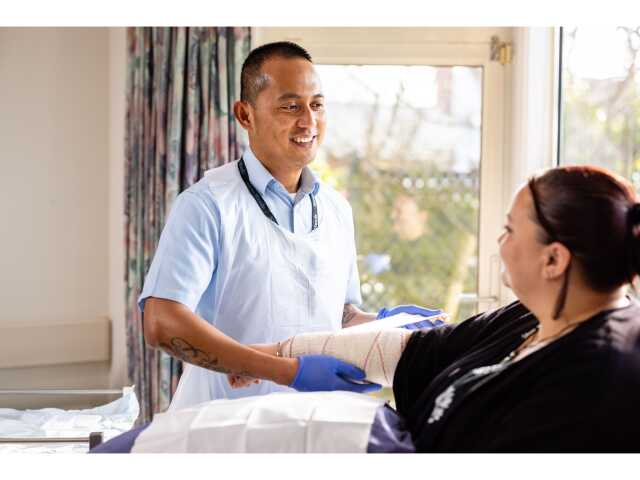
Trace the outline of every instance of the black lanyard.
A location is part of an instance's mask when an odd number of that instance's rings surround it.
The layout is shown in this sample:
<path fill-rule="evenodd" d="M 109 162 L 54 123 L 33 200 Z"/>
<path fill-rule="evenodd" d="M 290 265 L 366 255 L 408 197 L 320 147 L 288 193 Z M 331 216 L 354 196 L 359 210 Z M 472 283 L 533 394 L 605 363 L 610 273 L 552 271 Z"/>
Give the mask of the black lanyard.
<path fill-rule="evenodd" d="M 278 224 L 278 223 L 275 217 L 264 200 L 261 194 L 258 192 L 250 181 L 248 173 L 243 158 L 238 161 L 238 166 L 241 177 L 254 199 L 261 209 L 265 216 L 275 223 Z M 309 197 L 312 205 L 312 231 L 318 227 L 318 217 L 316 201 L 312 193 L 309 193 Z"/>

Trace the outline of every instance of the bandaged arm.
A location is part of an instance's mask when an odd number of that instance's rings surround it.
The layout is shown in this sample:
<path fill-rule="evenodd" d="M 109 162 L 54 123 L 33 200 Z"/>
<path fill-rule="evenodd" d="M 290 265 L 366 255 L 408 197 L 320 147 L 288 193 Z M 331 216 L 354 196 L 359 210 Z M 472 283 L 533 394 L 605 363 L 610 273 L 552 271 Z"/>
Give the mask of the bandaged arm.
<path fill-rule="evenodd" d="M 332 356 L 341 360 L 359 367 L 366 373 L 366 380 L 386 386 L 392 386 L 396 366 L 412 332 L 401 328 L 392 328 L 375 331 L 371 331 L 352 329 L 345 329 L 334 332 L 316 332 L 299 334 L 282 342 L 277 346 L 279 355 L 290 358 L 309 354 L 319 354 Z"/>

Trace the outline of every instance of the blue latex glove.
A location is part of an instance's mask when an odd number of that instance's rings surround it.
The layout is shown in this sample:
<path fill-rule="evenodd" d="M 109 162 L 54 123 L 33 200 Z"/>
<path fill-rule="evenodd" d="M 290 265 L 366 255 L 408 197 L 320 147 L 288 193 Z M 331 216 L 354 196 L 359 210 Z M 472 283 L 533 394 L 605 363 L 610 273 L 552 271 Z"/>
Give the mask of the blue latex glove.
<path fill-rule="evenodd" d="M 299 391 L 307 392 L 312 391 L 324 391 L 345 390 L 360 393 L 365 393 L 375 391 L 380 389 L 381 385 L 374 383 L 356 383 L 351 380 L 364 380 L 366 373 L 357 367 L 339 360 L 333 357 L 324 355 L 303 355 L 298 357 L 299 365 L 296 375 L 293 381 L 289 386 Z"/>
<path fill-rule="evenodd" d="M 405 313 L 413 315 L 419 315 L 425 317 L 425 319 L 414 323 L 404 325 L 401 327 L 409 330 L 438 327 L 445 323 L 441 320 L 432 321 L 427 318 L 437 316 L 443 313 L 441 309 L 429 309 L 414 305 L 400 305 L 389 309 L 385 307 L 380 310 L 376 318 L 379 319 L 386 318 L 401 313 Z"/>
<path fill-rule="evenodd" d="M 429 321 L 431 320 L 423 320 L 418 322 L 403 325 L 398 328 L 403 328 L 408 330 L 425 329 L 434 328 L 445 324 L 446 323 L 441 320 Z"/>

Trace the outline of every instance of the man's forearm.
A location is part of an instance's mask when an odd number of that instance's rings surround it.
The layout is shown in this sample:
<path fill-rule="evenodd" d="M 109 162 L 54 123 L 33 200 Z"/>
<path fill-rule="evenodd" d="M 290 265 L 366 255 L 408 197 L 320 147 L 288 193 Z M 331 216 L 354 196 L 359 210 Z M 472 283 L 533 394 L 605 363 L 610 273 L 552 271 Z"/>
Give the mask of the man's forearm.
<path fill-rule="evenodd" d="M 409 339 L 414 332 L 399 328 L 392 328 L 381 330 L 363 330 L 355 328 L 348 328 L 333 332 L 317 332 L 301 333 L 282 342 L 278 345 L 281 356 L 291 358 L 304 355 L 328 355 L 358 367 L 365 372 L 367 380 L 384 386 L 391 386 L 397 365 Z M 273 348 L 270 344 L 262 347 Z"/>
<path fill-rule="evenodd" d="M 206 369 L 222 373 L 231 373 L 265 379 L 286 385 L 290 384 L 294 377 L 297 369 L 297 360 L 274 357 L 243 345 L 228 337 L 184 306 L 176 302 L 154 298 L 147 300 L 145 311 L 145 324 L 153 322 L 157 331 L 154 336 L 154 345 L 181 360 Z"/>
<path fill-rule="evenodd" d="M 376 319 L 377 315 L 378 314 L 365 312 L 350 304 L 345 304 L 343 309 L 342 326 L 344 328 L 352 327 L 360 324 L 369 322 Z"/>

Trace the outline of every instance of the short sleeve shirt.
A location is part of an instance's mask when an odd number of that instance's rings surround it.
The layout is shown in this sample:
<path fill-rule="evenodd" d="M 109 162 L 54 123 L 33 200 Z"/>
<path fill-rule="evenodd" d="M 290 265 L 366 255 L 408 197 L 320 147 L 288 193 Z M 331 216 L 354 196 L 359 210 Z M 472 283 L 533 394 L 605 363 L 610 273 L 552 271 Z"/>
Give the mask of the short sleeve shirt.
<path fill-rule="evenodd" d="M 221 254 L 220 241 L 220 229 L 240 229 L 243 225 L 222 225 L 220 212 L 224 205 L 219 205 L 207 184 L 201 180 L 178 196 L 170 211 L 139 299 L 141 311 L 148 296 L 172 300 L 183 304 L 209 322 L 214 323 L 218 276 L 217 271 L 218 259 Z M 302 173 L 300 189 L 293 199 L 256 158 L 248 148 L 243 155 L 251 182 L 262 195 L 280 225 L 292 232 L 309 232 L 312 226 L 310 194 L 315 196 L 319 210 L 329 200 L 334 204 L 337 193 L 318 181 L 314 174 L 306 167 Z M 349 261 L 351 266 L 345 303 L 360 304 L 361 300 L 354 238 Z M 225 302 L 242 302 L 243 292 L 225 296 Z M 352 223 L 352 211 L 344 199 L 340 204 Z"/>

